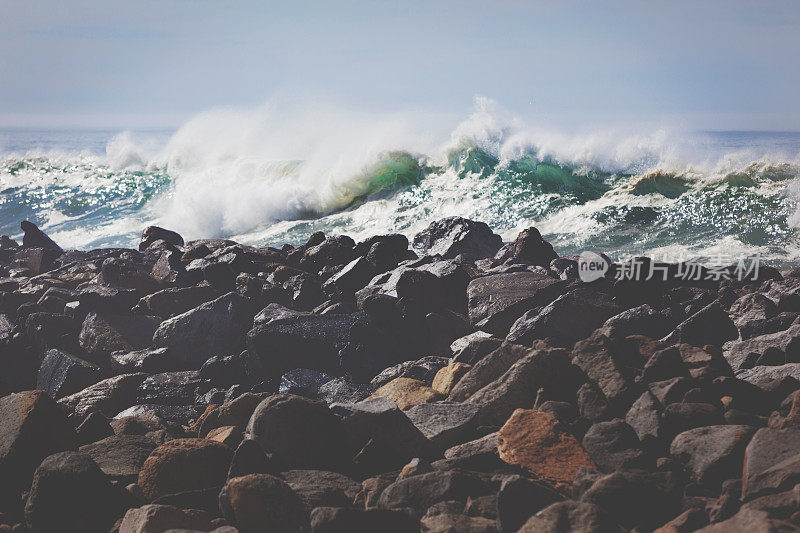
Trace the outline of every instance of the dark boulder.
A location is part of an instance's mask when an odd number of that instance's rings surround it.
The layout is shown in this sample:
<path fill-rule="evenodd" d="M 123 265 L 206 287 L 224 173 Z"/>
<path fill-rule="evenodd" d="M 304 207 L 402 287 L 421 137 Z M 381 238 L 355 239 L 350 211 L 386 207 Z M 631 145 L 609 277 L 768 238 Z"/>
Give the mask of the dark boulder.
<path fill-rule="evenodd" d="M 56 349 L 52 349 L 47 352 L 38 371 L 36 388 L 45 391 L 54 399 L 59 399 L 79 391 L 101 380 L 103 376 L 100 368 L 96 365 L 83 360 Z"/>
<path fill-rule="evenodd" d="M 448 217 L 431 223 L 426 229 L 416 235 L 413 240 L 414 246 L 425 251 L 429 255 L 437 254 L 446 259 L 451 259 L 461 255 L 467 256 L 472 260 L 493 257 L 502 245 L 502 238 L 492 232 L 488 225 L 459 217 Z"/>
<path fill-rule="evenodd" d="M 20 226 L 24 233 L 22 247 L 25 248 L 39 248 L 55 250 L 60 252 L 64 251 L 54 241 L 43 232 L 33 223 L 29 221 L 22 221 Z"/>
<path fill-rule="evenodd" d="M 519 233 L 513 245 L 513 258 L 519 261 L 548 268 L 553 260 L 557 259 L 558 255 L 554 250 L 551 244 L 543 239 L 538 229 L 534 227 L 530 227 Z"/>
<path fill-rule="evenodd" d="M 139 251 L 145 251 L 150 245 L 159 240 L 163 241 L 168 244 L 175 246 L 184 246 L 184 240 L 179 233 L 156 226 L 149 226 L 143 231 L 139 247 Z"/>

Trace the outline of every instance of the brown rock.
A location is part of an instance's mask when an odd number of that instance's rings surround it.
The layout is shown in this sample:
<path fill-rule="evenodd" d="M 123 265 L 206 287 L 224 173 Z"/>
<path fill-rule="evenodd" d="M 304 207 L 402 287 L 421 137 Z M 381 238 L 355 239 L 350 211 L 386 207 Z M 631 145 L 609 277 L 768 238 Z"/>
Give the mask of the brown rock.
<path fill-rule="evenodd" d="M 238 528 L 242 533 L 267 531 L 277 533 L 301 533 L 309 530 L 307 513 L 301 500 L 283 480 L 267 474 L 251 474 L 245 476 L 233 478 L 226 483 L 219 496 L 220 507 L 228 522 Z"/>
<path fill-rule="evenodd" d="M 800 390 L 794 394 L 792 404 L 789 412 L 785 419 L 782 422 L 780 427 L 781 429 L 792 428 L 796 428 L 800 427 Z"/>
<path fill-rule="evenodd" d="M 517 409 L 498 432 L 498 448 L 501 459 L 507 463 L 521 466 L 539 479 L 551 484 L 556 488 L 567 493 L 569 492 L 576 474 L 582 468 L 598 469 L 595 464 L 576 438 L 554 417 L 542 411 Z"/>
<path fill-rule="evenodd" d="M 54 453 L 75 448 L 77 439 L 76 434 L 58 404 L 43 391 L 25 391 L 0 398 L 0 481 L 0 511 L 5 507 L 4 501 L 8 499 L 17 500 L 19 491 L 28 487 L 34 471 L 44 458 Z"/>
<path fill-rule="evenodd" d="M 139 474 L 138 483 L 144 496 L 151 501 L 168 494 L 220 486 L 224 484 L 233 454 L 233 450 L 224 444 L 206 439 L 176 439 L 165 443 L 156 448 L 146 460 Z"/>
<path fill-rule="evenodd" d="M 400 377 L 393 380 L 387 384 L 379 388 L 371 397 L 384 397 L 393 401 L 401 410 L 405 410 L 416 405 L 433 402 L 444 399 L 443 395 L 432 388 L 427 386 L 421 381 L 409 378 Z"/>
<path fill-rule="evenodd" d="M 222 443 L 230 447 L 235 449 L 243 439 L 243 434 L 241 429 L 236 426 L 223 426 L 212 430 L 207 434 L 205 438 L 211 440 Z"/>
<path fill-rule="evenodd" d="M 433 380 L 432 387 L 435 391 L 446 396 L 450 393 L 461 378 L 471 369 L 471 365 L 463 363 L 457 362 L 449 365 L 439 370 Z"/>

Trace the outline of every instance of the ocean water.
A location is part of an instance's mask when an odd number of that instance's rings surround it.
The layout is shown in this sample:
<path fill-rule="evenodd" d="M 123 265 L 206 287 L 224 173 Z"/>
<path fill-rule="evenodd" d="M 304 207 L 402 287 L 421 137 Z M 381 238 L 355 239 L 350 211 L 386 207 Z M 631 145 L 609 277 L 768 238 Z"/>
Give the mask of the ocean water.
<path fill-rule="evenodd" d="M 800 190 L 800 132 L 687 131 L 595 131 L 567 134 L 549 131 L 497 113 L 490 101 L 478 101 L 474 112 L 457 124 L 432 126 L 414 116 L 353 114 L 326 108 L 278 109 L 274 107 L 218 110 L 199 115 L 176 130 L 0 130 L 0 234 L 20 237 L 19 220 L 33 220 L 64 247 L 87 249 L 103 246 L 135 246 L 145 225 L 158 224 L 180 232 L 185 238 L 226 237 L 253 245 L 299 244 L 316 231 L 362 238 L 378 233 L 401 232 L 411 236 L 435 219 L 455 214 L 484 221 L 509 241 L 524 227 L 536 226 L 561 254 L 598 250 L 616 257 L 644 253 L 671 260 L 700 256 L 718 258 L 759 254 L 775 264 L 791 264 L 800 258 L 798 199 Z"/>

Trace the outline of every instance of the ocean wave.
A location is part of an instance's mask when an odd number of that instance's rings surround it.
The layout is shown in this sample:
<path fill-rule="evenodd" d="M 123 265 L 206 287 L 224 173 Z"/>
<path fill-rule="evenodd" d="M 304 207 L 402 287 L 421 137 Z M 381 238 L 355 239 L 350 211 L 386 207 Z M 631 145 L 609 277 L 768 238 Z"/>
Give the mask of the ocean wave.
<path fill-rule="evenodd" d="M 315 231 L 346 233 L 356 238 L 381 232 L 417 232 L 434 219 L 455 214 L 483 220 L 508 239 L 522 228 L 537 224 L 563 254 L 590 248 L 613 253 L 637 253 L 674 247 L 700 253 L 732 238 L 746 248 L 767 250 L 777 258 L 794 254 L 798 216 L 800 161 L 797 153 L 783 153 L 760 141 L 755 148 L 712 143 L 702 135 L 685 136 L 659 131 L 643 135 L 611 132 L 571 135 L 542 132 L 502 113 L 490 100 L 478 99 L 474 113 L 445 135 L 416 115 L 351 114 L 327 107 L 266 105 L 254 110 L 218 110 L 194 117 L 162 144 L 125 133 L 113 137 L 103 154 L 34 152 L 0 155 L 0 232 L 16 235 L 20 218 L 34 219 L 66 246 L 131 245 L 144 224 L 158 223 L 181 232 L 186 238 L 229 237 L 255 244 L 297 243 Z"/>

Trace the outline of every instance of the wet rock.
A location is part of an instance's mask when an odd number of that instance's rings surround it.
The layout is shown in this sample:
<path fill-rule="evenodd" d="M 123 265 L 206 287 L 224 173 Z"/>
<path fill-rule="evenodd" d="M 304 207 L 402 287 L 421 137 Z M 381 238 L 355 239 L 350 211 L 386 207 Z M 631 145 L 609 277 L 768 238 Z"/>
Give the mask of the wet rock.
<path fill-rule="evenodd" d="M 139 385 L 136 396 L 136 403 L 143 404 L 182 405 L 190 405 L 194 403 L 195 392 L 200 383 L 198 371 L 182 371 L 180 372 L 168 372 L 149 376 Z"/>
<path fill-rule="evenodd" d="M 373 378 L 369 384 L 377 389 L 398 378 L 407 378 L 417 380 L 422 382 L 428 386 L 432 386 L 433 381 L 438 371 L 445 367 L 449 364 L 449 360 L 444 357 L 430 356 L 414 361 L 406 361 L 385 369 Z"/>
<path fill-rule="evenodd" d="M 156 226 L 148 226 L 142 233 L 141 240 L 139 246 L 139 251 L 145 251 L 152 244 L 159 240 L 163 241 L 168 244 L 175 246 L 184 246 L 184 239 L 176 232 Z"/>
<path fill-rule="evenodd" d="M 145 461 L 138 475 L 138 485 L 146 498 L 151 501 L 168 494 L 221 486 L 225 483 L 229 466 L 233 455 L 233 450 L 224 444 L 204 439 L 175 439 L 156 447 Z"/>
<path fill-rule="evenodd" d="M 444 398 L 444 395 L 440 394 L 430 387 L 426 386 L 422 381 L 402 377 L 397 378 L 377 389 L 371 397 L 383 397 L 389 399 L 395 403 L 400 409 L 405 410 L 418 405 L 438 401 Z"/>
<path fill-rule="evenodd" d="M 95 411 L 102 413 L 105 417 L 112 417 L 124 409 L 131 406 L 135 401 L 137 389 L 147 376 L 142 373 L 120 375 L 105 379 L 76 393 L 61 399 L 58 403 L 70 414 L 70 418 L 81 420 L 89 413 Z"/>
<path fill-rule="evenodd" d="M 534 227 L 530 227 L 519 233 L 514 243 L 513 250 L 513 257 L 519 261 L 548 268 L 552 261 L 557 259 L 558 255 L 553 249 L 552 245 L 543 239 L 539 231 Z"/>
<path fill-rule="evenodd" d="M 150 504 L 137 508 L 129 509 L 125 515 L 119 527 L 119 533 L 144 533 L 179 530 L 184 531 L 188 530 L 209 531 L 212 527 L 210 518 L 207 513 L 196 510 L 186 510 L 167 505 Z"/>
<path fill-rule="evenodd" d="M 38 467 L 35 472 L 25 507 L 25 521 L 29 530 L 39 532 L 78 531 L 108 531 L 122 512 L 123 504 L 121 494 L 111 483 L 95 462 L 83 455 L 75 452 L 62 452 L 47 457 Z"/>
<path fill-rule="evenodd" d="M 172 287 L 158 291 L 141 298 L 134 308 L 134 312 L 141 314 L 158 316 L 164 318 L 171 318 L 189 311 L 220 296 L 219 292 L 206 283 L 187 287 L 176 288 Z"/>
<path fill-rule="evenodd" d="M 501 459 L 510 464 L 519 465 L 536 477 L 561 491 L 569 491 L 576 474 L 582 468 L 597 468 L 589 455 L 574 436 L 568 432 L 565 426 L 552 416 L 541 411 L 517 409 L 505 423 L 498 434 L 498 448 Z"/>
<path fill-rule="evenodd" d="M 164 321 L 153 334 L 153 347 L 168 347 L 178 361 L 197 368 L 214 355 L 235 353 L 244 349 L 244 337 L 252 322 L 252 314 L 251 305 L 236 293 L 229 293 L 210 302 L 205 303 L 192 310 Z"/>
<path fill-rule="evenodd" d="M 61 252 L 64 252 L 59 246 L 33 223 L 29 221 L 22 221 L 20 227 L 24 233 L 22 245 L 23 248 L 40 248 L 54 250 Z"/>
<path fill-rule="evenodd" d="M 468 335 L 455 340 L 450 347 L 453 354 L 452 361 L 472 365 L 476 363 L 490 353 L 499 347 L 502 343 L 502 339 L 495 337 L 488 333 L 479 331 Z"/>
<path fill-rule="evenodd" d="M 493 257 L 502 244 L 501 237 L 493 233 L 486 223 L 472 221 L 459 217 L 448 217 L 431 223 L 426 229 L 416 235 L 413 240 L 414 247 L 425 250 L 428 255 L 439 255 L 446 259 L 451 259 L 462 254 L 473 260 L 489 257 Z"/>
<path fill-rule="evenodd" d="M 98 366 L 70 355 L 57 349 L 52 349 L 47 352 L 38 371 L 36 388 L 45 391 L 55 400 L 82 390 L 102 379 L 102 372 Z"/>
<path fill-rule="evenodd" d="M 565 288 L 565 282 L 542 274 L 531 272 L 518 272 L 514 273 L 497 274 L 476 278 L 469 283 L 467 290 L 470 326 L 504 337 L 516 320 L 530 309 L 543 307 L 557 298 Z"/>
<path fill-rule="evenodd" d="M 529 345 L 535 340 L 540 339 L 551 338 L 561 346 L 572 346 L 578 341 L 587 337 L 608 319 L 617 314 L 621 309 L 606 295 L 587 288 L 579 288 L 562 295 L 538 312 L 534 310 L 525 313 L 514 323 L 506 337 L 507 342 Z"/>
<path fill-rule="evenodd" d="M 134 351 L 119 351 L 111 353 L 109 364 L 112 370 L 117 373 L 134 373 L 138 372 L 155 373 L 166 372 L 172 370 L 176 370 L 179 365 L 172 358 L 168 348 L 160 348 L 152 349 L 146 348 L 146 349 Z"/>
<path fill-rule="evenodd" d="M 409 418 L 433 444 L 443 450 L 468 439 L 477 427 L 477 416 L 480 409 L 477 405 L 459 403 L 439 402 L 435 403 L 417 405 L 406 410 L 406 414 Z"/>
<path fill-rule="evenodd" d="M 344 429 L 336 416 L 323 404 L 299 396 L 278 394 L 269 397 L 261 402 L 252 414 L 247 427 L 247 435 L 258 442 L 266 453 L 274 454 L 282 463 L 292 468 L 335 468 L 343 461 L 346 449 Z"/>
<path fill-rule="evenodd" d="M 79 336 L 80 345 L 90 357 L 98 361 L 114 351 L 130 351 L 144 349 L 149 345 L 159 323 L 158 318 L 141 315 L 123 315 L 101 314 L 92 311 L 85 318 Z"/>
<path fill-rule="evenodd" d="M 219 498 L 220 507 L 228 523 L 233 525 L 243 532 L 256 531 L 294 532 L 300 533 L 309 531 L 308 516 L 302 501 L 285 482 L 276 477 L 265 474 L 252 474 L 228 480 L 221 492 Z"/>
<path fill-rule="evenodd" d="M 684 465 L 694 481 L 698 484 L 715 487 L 721 484 L 725 480 L 741 476 L 742 462 L 747 444 L 755 431 L 754 427 L 738 425 L 713 425 L 692 429 L 678 434 L 670 445 L 670 454 L 677 460 Z"/>
<path fill-rule="evenodd" d="M 351 329 L 356 322 L 364 318 L 358 314 L 351 315 L 318 315 L 296 316 L 273 320 L 250 330 L 247 336 L 247 349 L 260 359 L 268 375 L 280 376 L 284 372 L 296 368 L 312 368 L 319 371 L 334 373 L 339 373 L 339 352 L 349 341 Z"/>
<path fill-rule="evenodd" d="M 92 459 L 109 478 L 125 485 L 135 482 L 145 461 L 156 447 L 156 442 L 146 436 L 130 435 L 113 435 L 101 440 L 80 447 L 78 451 L 82 454 Z"/>

